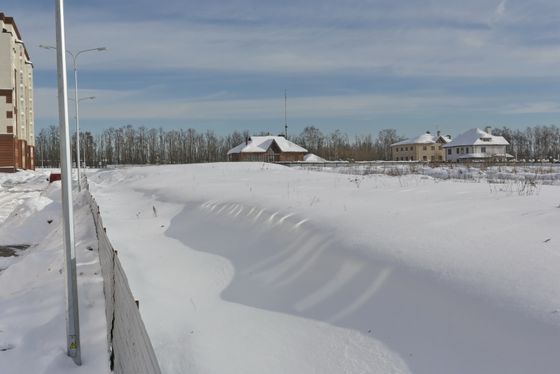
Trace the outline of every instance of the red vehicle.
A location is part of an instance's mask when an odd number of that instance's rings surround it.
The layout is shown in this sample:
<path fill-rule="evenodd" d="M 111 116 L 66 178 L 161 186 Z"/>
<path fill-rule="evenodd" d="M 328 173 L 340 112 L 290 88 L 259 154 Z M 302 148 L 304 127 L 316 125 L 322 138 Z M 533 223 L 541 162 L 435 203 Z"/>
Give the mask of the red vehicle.
<path fill-rule="evenodd" d="M 61 180 L 61 173 L 59 173 L 51 172 L 51 173 L 48 179 L 49 183 L 53 183 L 52 182 Z"/>

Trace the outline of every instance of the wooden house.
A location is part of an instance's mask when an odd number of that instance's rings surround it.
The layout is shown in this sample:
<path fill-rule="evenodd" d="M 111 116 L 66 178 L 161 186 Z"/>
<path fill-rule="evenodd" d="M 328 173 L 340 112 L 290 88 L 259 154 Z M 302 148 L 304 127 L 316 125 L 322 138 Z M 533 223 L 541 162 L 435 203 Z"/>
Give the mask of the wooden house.
<path fill-rule="evenodd" d="M 229 161 L 252 161 L 271 162 L 294 161 L 304 161 L 304 155 L 309 152 L 304 148 L 288 140 L 282 136 L 254 136 L 246 139 L 246 141 L 231 149 L 227 153 Z"/>

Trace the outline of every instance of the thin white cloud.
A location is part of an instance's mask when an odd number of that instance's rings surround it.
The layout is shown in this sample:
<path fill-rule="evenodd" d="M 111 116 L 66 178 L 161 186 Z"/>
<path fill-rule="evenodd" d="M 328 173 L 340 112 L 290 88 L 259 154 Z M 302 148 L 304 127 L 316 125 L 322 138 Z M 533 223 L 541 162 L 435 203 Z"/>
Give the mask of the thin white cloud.
<path fill-rule="evenodd" d="M 498 20 L 503 17 L 506 11 L 506 8 L 507 0 L 501 0 L 497 7 L 496 8 L 495 13 L 496 17 Z"/>
<path fill-rule="evenodd" d="M 508 114 L 541 114 L 556 113 L 560 113 L 560 102 L 542 101 L 544 102 L 534 102 L 512 105 L 508 105 L 501 113 Z"/>
<path fill-rule="evenodd" d="M 340 22 L 335 16 L 332 21 L 312 22 L 293 25 L 249 23 L 207 23 L 188 20 L 183 22 L 173 21 L 115 19 L 93 14 L 87 17 L 96 21 L 85 22 L 81 17 L 67 20 L 68 45 L 72 50 L 102 45 L 109 47 L 108 53 L 90 54 L 81 58 L 81 66 L 106 70 L 132 70 L 200 69 L 230 72 L 292 73 L 335 73 L 343 71 L 388 72 L 399 75 L 429 75 L 462 77 L 527 76 L 557 76 L 559 59 L 550 53 L 551 47 L 525 44 L 513 35 L 504 36 L 497 30 L 468 27 L 473 20 L 484 19 L 484 7 L 480 5 L 465 7 L 453 3 L 458 9 L 442 6 L 441 12 L 421 11 L 414 17 L 406 7 L 389 13 L 389 20 L 400 14 L 411 21 L 410 25 L 397 24 L 380 27 L 381 19 L 342 13 Z M 52 27 L 51 16 L 43 13 L 30 13 L 27 17 L 26 39 L 31 47 L 33 59 L 38 69 L 55 69 L 54 53 L 36 48 L 37 44 L 53 42 L 54 33 L 48 30 Z M 507 2 L 502 0 L 493 11 L 495 16 L 505 16 Z M 353 15 L 361 22 L 361 27 L 347 27 Z M 554 58 L 536 58 L 532 56 L 549 56 Z M 442 19 L 433 20 L 436 14 Z"/>
<path fill-rule="evenodd" d="M 132 119 L 155 120 L 159 119 L 172 120 L 230 120 L 234 121 L 256 119 L 283 118 L 283 100 L 267 98 L 259 99 L 224 99 L 210 96 L 187 100 L 182 99 L 158 100 L 142 91 L 81 90 L 83 96 L 97 96 L 95 101 L 82 102 L 80 109 L 81 119 L 118 119 L 123 120 Z M 396 94 L 392 95 L 364 95 L 293 97 L 289 100 L 289 117 L 301 119 L 326 118 L 353 119 L 366 119 L 380 114 L 397 113 L 415 113 L 440 112 L 456 109 L 467 110 L 473 99 L 445 95 Z M 56 90 L 42 88 L 35 91 L 37 105 L 36 112 L 40 118 L 56 118 Z M 69 109 L 72 117 L 73 106 Z"/>

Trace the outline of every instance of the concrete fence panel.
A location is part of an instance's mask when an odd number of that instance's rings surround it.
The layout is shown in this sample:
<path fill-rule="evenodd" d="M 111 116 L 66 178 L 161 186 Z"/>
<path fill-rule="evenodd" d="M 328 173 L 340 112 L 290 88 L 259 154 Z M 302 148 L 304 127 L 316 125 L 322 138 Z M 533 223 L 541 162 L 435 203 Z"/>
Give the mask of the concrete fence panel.
<path fill-rule="evenodd" d="M 90 194 L 90 205 L 93 216 L 97 234 L 100 261 L 103 279 L 106 308 L 108 346 L 111 354 L 111 369 L 117 374 L 161 374 L 157 359 L 134 298 L 130 289 L 126 275 L 121 265 L 116 252 L 113 248 L 106 234 L 100 214 L 98 205 Z"/>

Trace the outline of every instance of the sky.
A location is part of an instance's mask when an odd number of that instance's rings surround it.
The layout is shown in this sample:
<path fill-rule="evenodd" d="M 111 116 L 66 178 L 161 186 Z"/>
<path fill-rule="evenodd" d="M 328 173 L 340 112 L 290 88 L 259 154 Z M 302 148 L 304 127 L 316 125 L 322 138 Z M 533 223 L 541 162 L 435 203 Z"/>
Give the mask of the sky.
<path fill-rule="evenodd" d="M 287 118 L 289 134 L 298 134 L 307 126 L 314 126 L 326 133 L 339 129 L 350 135 L 373 134 L 384 128 L 394 128 L 403 136 L 414 136 L 429 130 L 456 135 L 470 128 L 486 126 L 520 128 L 537 125 L 559 124 L 560 106 L 560 3 L 556 0 L 407 0 L 314 0 L 302 1 L 238 0 L 201 2 L 188 0 L 132 1 L 99 0 L 88 2 L 66 0 L 65 5 L 67 49 L 74 51 L 105 46 L 108 51 L 84 53 L 78 59 L 79 97 L 96 96 L 95 100 L 81 101 L 80 124 L 82 129 L 97 132 L 105 128 L 127 125 L 174 129 L 191 127 L 201 131 L 211 130 L 225 135 L 235 130 L 281 133 L 284 125 L 284 92 L 287 92 Z M 0 12 L 14 17 L 34 64 L 36 130 L 57 124 L 56 53 L 37 46 L 55 44 L 54 0 L 3 0 Z M 71 69 L 68 84 L 73 88 L 73 77 Z"/>

